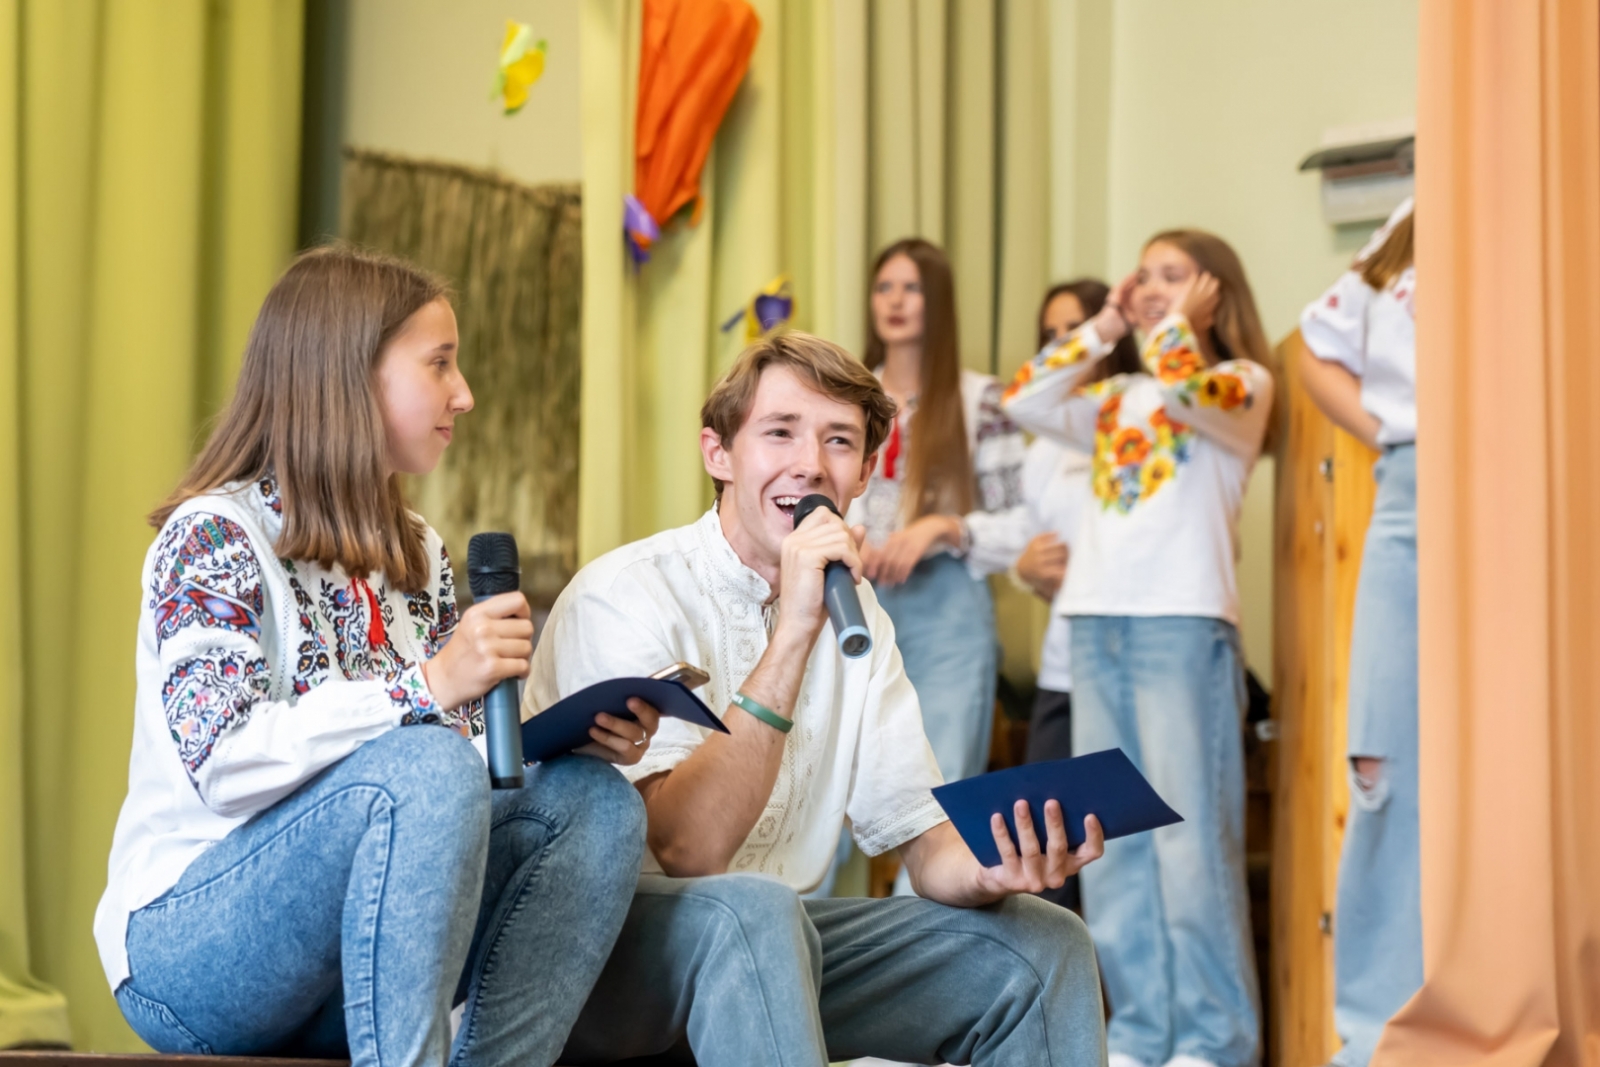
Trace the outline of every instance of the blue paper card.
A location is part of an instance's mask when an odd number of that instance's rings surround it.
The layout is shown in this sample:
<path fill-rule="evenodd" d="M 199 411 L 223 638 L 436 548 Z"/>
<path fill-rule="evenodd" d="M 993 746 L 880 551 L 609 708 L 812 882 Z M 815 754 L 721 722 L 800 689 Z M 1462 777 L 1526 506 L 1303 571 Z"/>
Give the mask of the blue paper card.
<path fill-rule="evenodd" d="M 565 754 L 592 741 L 588 732 L 598 714 L 603 712 L 623 719 L 634 720 L 635 716 L 627 709 L 626 700 L 636 697 L 652 705 L 664 716 L 675 717 L 723 733 L 729 732 L 710 708 L 680 682 L 639 677 L 611 679 L 594 684 L 559 701 L 521 725 L 524 763 L 539 762 Z"/>
<path fill-rule="evenodd" d="M 972 852 L 984 866 L 996 866 L 1002 861 L 989 822 L 995 812 L 1003 813 L 1014 846 L 1019 841 L 1013 810 L 1016 800 L 1028 800 L 1041 853 L 1046 850 L 1045 802 L 1055 798 L 1062 808 L 1069 844 L 1075 849 L 1085 841 L 1083 822 L 1088 814 L 1096 815 L 1108 840 L 1184 821 L 1163 801 L 1119 747 L 1064 760 L 1029 764 L 983 775 L 933 788 L 933 793 Z"/>

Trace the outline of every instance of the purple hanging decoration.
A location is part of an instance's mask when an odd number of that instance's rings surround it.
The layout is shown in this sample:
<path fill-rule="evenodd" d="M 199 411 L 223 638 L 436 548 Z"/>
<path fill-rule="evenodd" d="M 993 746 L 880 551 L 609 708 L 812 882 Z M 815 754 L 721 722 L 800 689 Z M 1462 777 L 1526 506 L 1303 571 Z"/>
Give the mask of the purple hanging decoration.
<path fill-rule="evenodd" d="M 649 212 L 635 196 L 631 194 L 624 197 L 624 229 L 628 247 L 636 267 L 649 260 L 649 248 L 660 236 L 659 226 Z"/>

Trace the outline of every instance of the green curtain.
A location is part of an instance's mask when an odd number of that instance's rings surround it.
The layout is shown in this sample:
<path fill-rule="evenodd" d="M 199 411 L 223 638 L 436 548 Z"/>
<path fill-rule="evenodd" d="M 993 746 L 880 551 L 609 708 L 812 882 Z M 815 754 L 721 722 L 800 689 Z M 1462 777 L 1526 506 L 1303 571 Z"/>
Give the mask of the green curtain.
<path fill-rule="evenodd" d="M 1061 0 L 754 0 L 763 25 L 749 71 L 723 122 L 701 183 L 708 204 L 700 225 L 670 224 L 648 263 L 636 270 L 628 261 L 621 238 L 623 196 L 631 190 L 640 0 L 584 0 L 582 32 L 585 227 L 582 409 L 578 538 L 580 561 L 664 528 L 690 522 L 710 503 L 697 446 L 698 410 L 710 385 L 743 346 L 742 331 L 722 334 L 717 326 L 778 273 L 790 274 L 798 302 L 795 324 L 861 352 L 866 338 L 867 273 L 876 250 L 899 237 L 921 235 L 945 245 L 955 270 L 963 361 L 975 369 L 1007 375 L 1033 352 L 1036 304 L 1052 277 L 1050 83 L 1061 76 L 1046 50 L 1078 8 Z M 998 581 L 1009 674 L 1031 674 L 1044 611 Z"/>
<path fill-rule="evenodd" d="M 429 517 L 455 559 L 464 561 L 470 535 L 486 528 L 514 534 L 522 559 L 522 587 L 537 608 L 548 608 L 576 570 L 577 449 L 582 236 L 580 191 L 572 184 L 523 185 L 496 174 L 450 164 L 413 160 L 370 151 L 346 150 L 340 234 L 355 243 L 401 255 L 447 278 L 455 290 L 462 368 L 474 392 L 476 406 L 438 469 L 411 486 L 411 504 Z"/>
<path fill-rule="evenodd" d="M 141 561 L 152 536 L 143 515 L 173 485 L 192 453 L 204 422 L 226 398 L 255 308 L 293 251 L 296 232 L 303 0 L 0 0 L 0 567 L 13 601 L 0 616 L 0 1045 L 71 1041 L 77 1048 L 108 1051 L 140 1049 L 109 994 L 91 932 L 92 915 L 104 885 L 112 827 L 126 789 L 134 684 L 132 665 Z"/>

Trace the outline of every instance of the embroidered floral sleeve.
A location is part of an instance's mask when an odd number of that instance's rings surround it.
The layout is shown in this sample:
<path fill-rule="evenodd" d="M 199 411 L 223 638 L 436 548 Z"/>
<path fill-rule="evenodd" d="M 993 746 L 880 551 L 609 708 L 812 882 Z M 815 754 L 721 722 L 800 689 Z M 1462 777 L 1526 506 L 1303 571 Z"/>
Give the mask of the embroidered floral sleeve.
<path fill-rule="evenodd" d="M 346 680 L 329 671 L 327 646 L 313 639 L 296 648 L 300 668 L 292 678 L 276 678 L 266 648 L 268 631 L 275 641 L 291 640 L 273 614 L 281 606 L 286 626 L 298 618 L 302 636 L 315 632 L 308 613 L 315 610 L 293 580 L 297 603 L 275 607 L 265 592 L 263 564 L 242 524 L 223 514 L 191 513 L 168 523 L 152 552 L 147 607 L 163 678 L 160 697 L 173 744 L 189 778 L 202 800 L 221 815 L 240 817 L 264 809 L 366 741 L 403 722 L 439 721 L 438 709 L 417 664 L 390 663 L 369 677 Z"/>
<path fill-rule="evenodd" d="M 1080 387 L 1090 378 L 1098 364 L 1114 348 L 1102 341 L 1092 324 L 1085 324 L 1062 341 L 1050 343 L 1019 369 L 1002 395 L 1002 407 L 1013 420 L 1029 431 L 1088 452 L 1093 450 L 1096 403 L 1080 396 Z"/>
<path fill-rule="evenodd" d="M 161 695 L 173 741 L 192 782 L 209 759 L 221 735 L 247 722 L 256 704 L 267 698 L 271 680 L 260 642 L 264 595 L 260 566 L 240 525 L 220 515 L 195 514 L 165 528 L 158 543 L 148 605 L 154 616 L 156 644 L 168 672 Z"/>
<path fill-rule="evenodd" d="M 968 535 L 967 566 L 975 578 L 1008 570 L 1027 542 L 1028 518 L 1021 476 L 1026 458 L 1026 444 L 1022 431 L 1002 407 L 1002 387 L 999 382 L 989 382 L 978 401 L 973 462 L 978 491 L 975 510 L 964 518 Z"/>
<path fill-rule="evenodd" d="M 453 635 L 459 623 L 452 564 L 447 550 L 441 541 L 439 582 L 437 596 L 437 619 L 424 636 L 423 645 L 429 658 L 437 654 Z M 444 710 L 441 714 L 442 723 L 470 737 L 474 737 L 484 733 L 483 698 L 478 698 L 458 708 Z"/>
<path fill-rule="evenodd" d="M 1375 294 L 1356 270 L 1346 272 L 1316 301 L 1306 307 L 1301 316 L 1300 327 L 1302 337 L 1308 347 L 1318 358 L 1339 363 L 1358 377 L 1365 373 L 1366 334 L 1367 310 Z"/>
<path fill-rule="evenodd" d="M 1190 324 L 1180 313 L 1166 317 L 1152 332 L 1142 354 L 1143 362 L 1162 387 L 1164 409 L 1168 416 L 1183 423 L 1247 460 L 1253 460 L 1259 451 L 1272 404 L 1273 382 L 1267 369 L 1250 360 L 1233 359 L 1208 368 Z"/>

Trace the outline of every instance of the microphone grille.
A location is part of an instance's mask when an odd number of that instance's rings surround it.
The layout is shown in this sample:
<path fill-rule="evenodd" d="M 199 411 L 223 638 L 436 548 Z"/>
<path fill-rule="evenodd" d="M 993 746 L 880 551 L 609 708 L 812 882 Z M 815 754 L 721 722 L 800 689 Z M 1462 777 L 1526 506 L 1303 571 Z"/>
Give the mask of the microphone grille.
<path fill-rule="evenodd" d="M 795 508 L 793 522 L 796 528 L 815 510 L 822 507 L 839 515 L 837 506 L 828 496 L 818 493 L 813 493 L 801 498 Z"/>
<path fill-rule="evenodd" d="M 520 584 L 520 567 L 516 543 L 512 534 L 499 532 L 487 532 L 474 535 L 469 541 L 467 566 L 469 586 L 474 599 L 481 599 L 518 589 Z"/>

